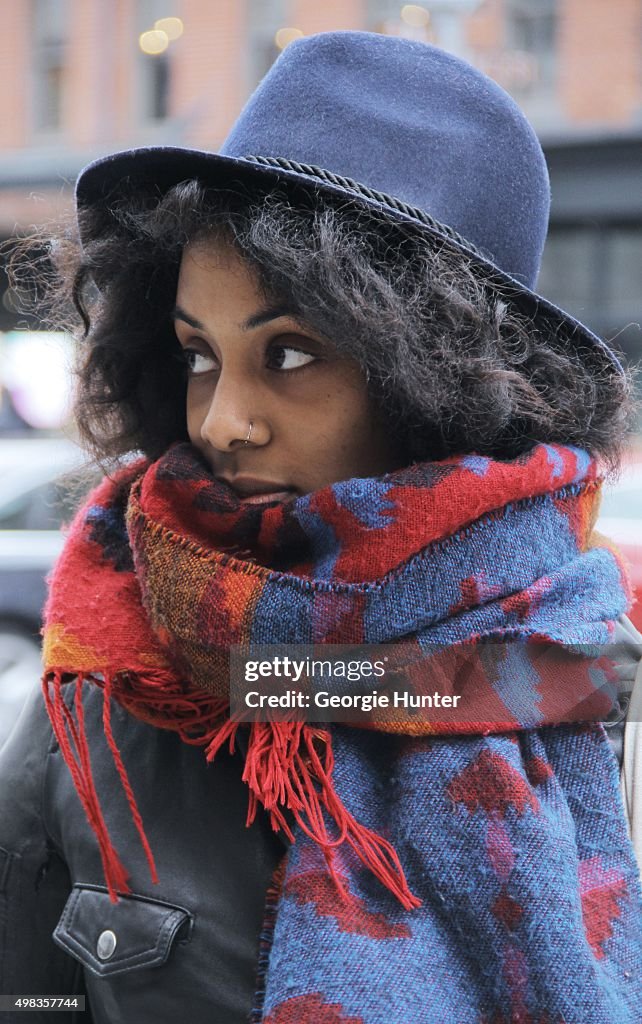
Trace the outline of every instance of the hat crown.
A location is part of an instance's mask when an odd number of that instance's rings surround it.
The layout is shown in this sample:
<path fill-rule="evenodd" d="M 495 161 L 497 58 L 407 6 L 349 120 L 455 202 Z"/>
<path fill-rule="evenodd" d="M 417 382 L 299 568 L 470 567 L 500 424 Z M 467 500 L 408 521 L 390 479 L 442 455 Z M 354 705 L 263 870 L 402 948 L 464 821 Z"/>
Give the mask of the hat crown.
<path fill-rule="evenodd" d="M 536 281 L 548 225 L 550 185 L 541 145 L 529 123 L 507 92 L 466 62 L 436 47 L 407 39 L 362 32 L 330 32 L 297 40 L 284 50 L 243 109 L 219 152 L 236 159 L 251 156 L 278 157 L 323 168 L 421 209 L 469 240 L 503 271 L 532 289 Z"/>

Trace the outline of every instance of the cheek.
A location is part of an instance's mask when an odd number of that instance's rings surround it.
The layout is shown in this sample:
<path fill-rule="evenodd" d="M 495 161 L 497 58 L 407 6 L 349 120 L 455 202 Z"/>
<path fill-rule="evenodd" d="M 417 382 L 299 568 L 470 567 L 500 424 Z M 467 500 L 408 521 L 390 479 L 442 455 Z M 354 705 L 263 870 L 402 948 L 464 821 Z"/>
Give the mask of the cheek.
<path fill-rule="evenodd" d="M 344 390 L 340 395 L 329 395 L 323 406 L 323 423 L 318 425 L 318 445 L 323 448 L 327 459 L 335 459 L 345 462 L 355 458 L 359 459 L 363 450 L 372 444 L 374 436 L 373 414 L 367 397 L 359 387 Z"/>
<path fill-rule="evenodd" d="M 401 464 L 403 459 L 390 427 L 368 394 L 363 389 L 356 389 L 348 396 L 342 414 L 336 417 L 334 435 L 336 456 L 350 472 L 350 475 L 356 475 L 386 472 Z"/>
<path fill-rule="evenodd" d="M 372 436 L 377 426 L 377 417 L 369 397 L 362 388 L 354 388 L 344 396 L 342 407 L 336 420 L 337 430 L 341 432 L 341 436 L 353 445 L 359 445 Z"/>

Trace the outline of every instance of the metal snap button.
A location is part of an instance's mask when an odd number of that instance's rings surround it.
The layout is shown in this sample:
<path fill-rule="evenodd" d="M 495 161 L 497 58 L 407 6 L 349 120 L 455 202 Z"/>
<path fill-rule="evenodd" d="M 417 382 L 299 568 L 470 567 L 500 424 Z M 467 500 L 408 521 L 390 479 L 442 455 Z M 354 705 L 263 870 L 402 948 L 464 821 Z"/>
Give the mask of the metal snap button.
<path fill-rule="evenodd" d="M 104 930 L 100 935 L 97 941 L 97 945 L 96 949 L 97 955 L 101 960 L 108 960 L 113 954 L 117 944 L 117 939 L 115 933 L 110 930 Z"/>

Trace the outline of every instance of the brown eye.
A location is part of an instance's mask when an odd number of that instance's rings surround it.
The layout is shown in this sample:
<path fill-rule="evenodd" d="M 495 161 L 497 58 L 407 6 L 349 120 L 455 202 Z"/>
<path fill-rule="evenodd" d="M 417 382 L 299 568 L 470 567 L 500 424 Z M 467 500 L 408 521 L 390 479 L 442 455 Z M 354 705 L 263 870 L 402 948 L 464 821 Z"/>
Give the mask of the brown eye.
<path fill-rule="evenodd" d="M 316 360 L 317 357 L 309 353 L 293 347 L 281 345 L 274 345 L 270 347 L 267 364 L 270 369 L 286 371 L 298 369 Z"/>
<path fill-rule="evenodd" d="M 216 368 L 216 359 L 211 355 L 207 355 L 195 349 L 183 349 L 183 357 L 187 366 L 189 375 L 196 376 L 209 372 Z"/>

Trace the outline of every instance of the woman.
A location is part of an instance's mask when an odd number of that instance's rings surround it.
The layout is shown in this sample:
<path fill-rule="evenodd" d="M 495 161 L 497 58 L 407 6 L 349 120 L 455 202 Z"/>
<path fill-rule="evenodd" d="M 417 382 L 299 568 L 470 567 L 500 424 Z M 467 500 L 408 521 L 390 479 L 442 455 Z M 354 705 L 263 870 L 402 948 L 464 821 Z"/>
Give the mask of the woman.
<path fill-rule="evenodd" d="M 59 242 L 53 254 L 84 329 L 77 412 L 82 433 L 101 458 L 143 452 L 105 480 L 78 515 L 53 578 L 45 625 L 45 710 L 35 697 L 3 754 L 4 983 L 14 992 L 87 992 L 95 1022 L 191 1018 L 196 1021 L 411 1022 L 635 1022 L 642 1008 L 642 923 L 639 879 L 618 787 L 616 763 L 600 718 L 608 715 L 614 687 L 595 646 L 627 636 L 628 591 L 617 554 L 592 532 L 603 470 L 616 467 L 631 412 L 629 379 L 613 353 L 580 324 L 533 292 L 549 212 L 546 170 L 536 138 L 507 95 L 468 65 L 430 46 L 360 33 L 331 33 L 289 46 L 242 113 L 221 154 L 149 149 L 108 158 L 83 171 L 77 191 L 79 237 Z M 228 658 L 237 644 L 387 646 L 403 655 L 408 682 L 419 664 L 468 706 L 455 720 L 372 718 L 356 726 L 298 721 L 241 723 L 229 714 Z M 549 670 L 539 658 L 544 644 L 581 647 Z M 629 651 L 617 670 L 632 679 L 638 658 Z"/>

